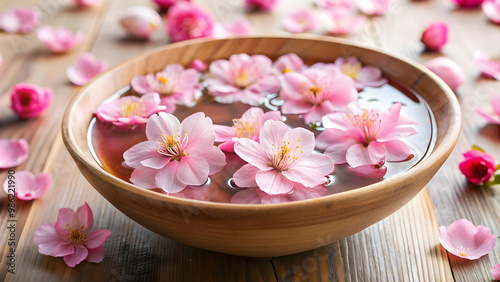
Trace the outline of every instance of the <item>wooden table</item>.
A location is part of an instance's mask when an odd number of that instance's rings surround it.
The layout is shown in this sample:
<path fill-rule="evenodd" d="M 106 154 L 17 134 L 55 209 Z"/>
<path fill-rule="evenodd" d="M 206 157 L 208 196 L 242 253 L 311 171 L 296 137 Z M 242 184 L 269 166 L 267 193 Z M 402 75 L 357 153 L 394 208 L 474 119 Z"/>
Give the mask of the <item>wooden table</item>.
<path fill-rule="evenodd" d="M 80 174 L 62 143 L 60 125 L 65 107 L 79 89 L 68 81 L 65 70 L 82 52 L 90 52 L 114 65 L 148 50 L 168 43 L 163 26 L 149 43 L 126 39 L 117 21 L 126 7 L 140 4 L 151 5 L 148 0 L 108 0 L 91 9 L 78 10 L 61 0 L 20 0 L 15 1 L 0 1 L 0 11 L 16 6 L 37 6 L 44 14 L 44 23 L 85 31 L 85 41 L 69 54 L 56 55 L 49 52 L 33 33 L 25 35 L 0 34 L 0 53 L 5 60 L 0 72 L 0 138 L 26 138 L 31 146 L 30 159 L 16 169 L 50 173 L 53 179 L 52 188 L 37 201 L 16 201 L 16 275 L 7 273 L 7 195 L 0 193 L 0 251 L 0 278 L 9 281 L 52 281 L 63 280 L 106 281 L 240 281 L 307 281 L 492 281 L 491 267 L 500 262 L 500 247 L 496 247 L 490 254 L 476 261 L 466 261 L 447 254 L 438 242 L 438 227 L 462 218 L 490 227 L 494 234 L 500 235 L 500 193 L 497 187 L 478 187 L 468 184 L 458 168 L 462 153 L 476 143 L 500 159 L 500 138 L 498 126 L 489 125 L 473 111 L 475 106 L 490 109 L 489 96 L 500 91 L 500 82 L 481 78 L 472 55 L 475 49 L 499 56 L 500 26 L 489 22 L 480 9 L 456 9 L 449 0 L 432 0 L 422 1 L 394 0 L 388 15 L 370 18 L 359 33 L 345 37 L 363 45 L 380 47 L 422 63 L 436 56 L 445 55 L 459 64 L 466 72 L 467 82 L 456 91 L 464 116 L 461 136 L 455 151 L 428 186 L 406 206 L 391 216 L 359 233 L 319 249 L 294 255 L 264 260 L 226 255 L 186 246 L 155 234 L 129 219 L 111 205 L 92 188 Z M 39 254 L 32 236 L 40 224 L 55 222 L 60 207 L 77 208 L 86 201 L 94 210 L 95 228 L 112 229 L 113 235 L 104 246 L 106 258 L 99 264 L 84 262 L 74 268 L 67 267 L 62 259 Z M 200 3 L 213 13 L 217 20 L 233 19 L 241 15 L 248 17 L 256 34 L 283 34 L 282 19 L 290 11 L 311 5 L 310 1 L 283 1 L 276 12 L 244 14 L 239 0 L 207 0 Z M 54 91 L 55 98 L 49 111 L 39 118 L 20 121 L 9 108 L 9 90 L 20 81 L 51 87 Z M 419 40 L 421 33 L 430 22 L 436 20 L 446 20 L 451 26 L 450 42 L 441 53 L 424 52 Z M 8 171 L 2 170 L 0 180 L 5 179 Z"/>

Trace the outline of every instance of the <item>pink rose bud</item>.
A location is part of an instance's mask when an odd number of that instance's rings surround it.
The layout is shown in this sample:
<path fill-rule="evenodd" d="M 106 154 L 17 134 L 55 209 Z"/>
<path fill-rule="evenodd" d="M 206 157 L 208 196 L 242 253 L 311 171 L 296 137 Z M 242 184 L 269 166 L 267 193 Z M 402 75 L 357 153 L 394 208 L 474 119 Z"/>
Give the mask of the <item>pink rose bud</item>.
<path fill-rule="evenodd" d="M 461 7 L 470 8 L 476 7 L 480 6 L 483 2 L 485 0 L 452 0 L 455 4 L 461 6 Z"/>
<path fill-rule="evenodd" d="M 190 68 L 192 68 L 199 72 L 202 72 L 206 70 L 207 68 L 207 67 L 206 63 L 201 60 L 197 59 L 196 59 L 194 60 L 193 60 L 190 66 Z"/>
<path fill-rule="evenodd" d="M 24 83 L 20 83 L 15 85 L 10 94 L 12 103 L 11 106 L 18 116 L 22 118 L 32 118 L 41 115 L 48 107 L 51 103 L 53 98 L 53 91 L 49 88 L 43 88 L 36 85 Z"/>
<path fill-rule="evenodd" d="M 149 39 L 154 32 L 162 22 L 160 15 L 153 9 L 149 7 L 145 6 L 134 6 L 128 8 L 125 12 L 120 20 L 120 23 L 127 33 L 128 34 L 134 37 L 144 39 Z"/>
<path fill-rule="evenodd" d="M 437 21 L 439 22 L 434 22 L 424 31 L 422 35 L 421 40 L 429 50 L 439 50 L 446 44 L 448 37 L 448 26 L 445 22 Z"/>
<path fill-rule="evenodd" d="M 490 154 L 477 150 L 471 149 L 463 154 L 465 160 L 459 164 L 459 168 L 464 175 L 466 176 L 467 180 L 474 184 L 478 185 L 483 184 L 489 181 L 494 175 L 496 168 L 494 157 Z"/>
<path fill-rule="evenodd" d="M 453 90 L 454 90 L 464 83 L 466 78 L 465 74 L 461 68 L 455 62 L 450 59 L 446 57 L 438 57 L 428 61 L 425 65 L 426 67 L 437 75 Z"/>
<path fill-rule="evenodd" d="M 172 41 L 174 42 L 203 37 L 212 36 L 212 32 L 214 21 L 211 15 L 197 5 L 189 2 L 179 2 L 170 7 L 166 17 L 166 23 L 167 31 Z"/>

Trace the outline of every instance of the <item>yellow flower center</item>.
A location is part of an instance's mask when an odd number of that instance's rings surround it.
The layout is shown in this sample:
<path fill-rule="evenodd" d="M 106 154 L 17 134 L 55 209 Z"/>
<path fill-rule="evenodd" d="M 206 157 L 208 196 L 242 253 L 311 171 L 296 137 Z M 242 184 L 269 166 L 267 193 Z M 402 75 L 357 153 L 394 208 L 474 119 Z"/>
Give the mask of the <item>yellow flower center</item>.
<path fill-rule="evenodd" d="M 245 70 L 240 70 L 238 73 L 237 77 L 236 75 L 236 81 L 235 81 L 238 87 L 244 88 L 251 84 L 251 81 L 250 81 L 248 76 Z"/>
<path fill-rule="evenodd" d="M 75 222 L 71 221 L 71 222 L 66 224 L 64 228 L 64 229 L 68 235 L 65 239 L 72 243 L 74 245 L 81 245 L 85 244 L 88 239 L 88 228 L 86 228 L 84 224 L 80 225 L 77 219 Z"/>
<path fill-rule="evenodd" d="M 345 63 L 342 67 L 342 71 L 347 75 L 354 79 L 356 79 L 357 76 L 360 71 L 361 71 L 362 67 L 361 63 L 357 62 L 358 63 Z"/>
<path fill-rule="evenodd" d="M 290 72 L 294 72 L 289 68 L 287 67 L 283 69 L 282 72 L 284 74 Z"/>
<path fill-rule="evenodd" d="M 303 89 L 302 94 L 304 98 L 305 101 L 311 104 L 316 105 L 320 105 L 323 101 L 328 95 L 327 93 L 324 93 L 322 88 L 318 86 L 311 86 L 313 87 Z"/>
<path fill-rule="evenodd" d="M 298 144 L 294 147 L 289 145 L 292 142 L 283 141 L 283 144 L 280 146 L 275 146 L 275 144 L 272 144 L 273 157 L 271 161 L 272 167 L 280 171 L 284 171 L 288 170 L 291 165 L 298 159 L 295 155 L 299 151 L 300 147 Z M 304 151 L 300 150 L 300 155 Z M 300 139 L 297 141 L 300 142 Z"/>
<path fill-rule="evenodd" d="M 457 253 L 462 257 L 467 257 L 468 255 L 469 250 L 470 252 L 470 248 L 467 248 L 467 249 L 463 247 L 457 247 Z"/>
<path fill-rule="evenodd" d="M 187 131 L 184 136 L 183 140 L 180 140 L 181 134 L 166 136 L 161 133 L 162 141 L 156 140 L 154 141 L 158 143 L 157 152 L 164 155 L 172 158 L 171 161 L 177 160 L 179 162 L 182 157 L 189 155 L 184 149 L 186 145 L 188 140 L 188 136 Z"/>
<path fill-rule="evenodd" d="M 120 116 L 122 117 L 143 116 L 145 113 L 145 106 L 142 102 L 142 99 L 138 102 L 132 103 L 130 99 L 127 99 L 125 102 L 120 105 Z"/>
<path fill-rule="evenodd" d="M 160 76 L 156 79 L 158 79 L 158 81 L 164 84 L 165 84 L 169 81 L 168 78 L 161 76 Z"/>
<path fill-rule="evenodd" d="M 374 139 L 379 130 L 380 126 L 376 126 L 382 123 L 378 113 L 366 110 L 360 115 L 358 114 L 355 115 L 349 114 L 342 119 L 348 119 L 351 124 L 361 129 L 364 135 L 365 141 L 364 146 L 368 146 L 370 142 Z"/>
<path fill-rule="evenodd" d="M 253 117 L 242 117 L 239 119 L 233 119 L 233 126 L 235 129 L 236 136 L 240 138 L 253 138 L 257 129 L 260 125 L 260 123 Z"/>

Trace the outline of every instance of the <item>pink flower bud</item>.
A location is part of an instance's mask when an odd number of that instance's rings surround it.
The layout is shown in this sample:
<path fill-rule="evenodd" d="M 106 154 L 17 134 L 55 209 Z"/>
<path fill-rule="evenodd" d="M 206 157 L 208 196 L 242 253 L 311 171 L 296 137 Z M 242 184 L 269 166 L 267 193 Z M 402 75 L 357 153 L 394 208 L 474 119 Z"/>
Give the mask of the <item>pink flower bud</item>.
<path fill-rule="evenodd" d="M 438 57 L 428 61 L 425 65 L 426 67 L 437 75 L 453 90 L 454 90 L 464 83 L 466 78 L 465 74 L 461 68 L 453 61 L 446 57 Z"/>
<path fill-rule="evenodd" d="M 206 63 L 201 60 L 197 59 L 196 59 L 191 63 L 190 68 L 192 68 L 199 72 L 202 72 L 206 70 L 207 68 L 207 67 Z"/>
<path fill-rule="evenodd" d="M 247 9 L 252 10 L 271 11 L 275 9 L 278 2 L 277 0 L 244 0 L 244 4 Z"/>
<path fill-rule="evenodd" d="M 439 50 L 446 44 L 448 37 L 448 26 L 445 22 L 437 21 L 439 22 L 434 22 L 424 31 L 422 35 L 421 40 L 429 50 Z"/>
<path fill-rule="evenodd" d="M 171 6 L 175 4 L 177 2 L 190 2 L 190 0 L 151 0 L 155 3 L 162 9 L 167 9 Z"/>
<path fill-rule="evenodd" d="M 491 179 L 494 174 L 496 167 L 494 157 L 490 154 L 482 152 L 481 151 L 472 149 L 473 150 L 469 150 L 463 154 L 465 160 L 460 163 L 459 167 L 462 173 L 466 176 L 467 180 L 474 184 L 478 185 L 483 184 L 487 182 Z"/>
<path fill-rule="evenodd" d="M 53 91 L 49 88 L 43 88 L 36 85 L 24 83 L 20 83 L 15 85 L 10 94 L 12 103 L 11 106 L 18 116 L 22 118 L 32 118 L 41 115 L 48 107 L 51 103 L 53 98 Z"/>
<path fill-rule="evenodd" d="M 149 39 L 153 33 L 158 27 L 161 24 L 162 20 L 159 14 L 153 9 L 149 7 L 145 6 L 134 6 L 128 8 L 125 12 L 120 20 L 120 24 L 125 30 L 128 34 L 134 37 L 144 39 Z"/>
<path fill-rule="evenodd" d="M 469 8 L 477 7 L 481 5 L 482 4 L 484 0 L 453 0 L 451 1 L 458 5 L 462 7 Z"/>

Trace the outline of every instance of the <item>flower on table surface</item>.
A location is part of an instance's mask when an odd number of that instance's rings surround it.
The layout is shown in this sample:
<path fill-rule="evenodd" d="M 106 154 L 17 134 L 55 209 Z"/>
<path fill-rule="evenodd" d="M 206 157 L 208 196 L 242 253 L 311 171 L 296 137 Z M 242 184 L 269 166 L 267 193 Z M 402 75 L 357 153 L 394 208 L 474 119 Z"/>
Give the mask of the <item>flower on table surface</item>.
<path fill-rule="evenodd" d="M 400 114 L 401 108 L 401 104 L 397 102 L 384 111 L 375 108 L 367 110 L 363 110 L 355 103 L 349 104 L 345 113 L 335 113 L 326 115 L 323 119 L 323 124 L 325 128 L 324 132 L 320 133 L 316 140 L 316 145 L 318 149 L 325 150 L 324 153 L 332 158 L 335 164 L 341 164 L 346 163 L 351 167 L 355 168 L 368 165 L 378 168 L 384 165 L 386 161 L 391 162 L 399 162 L 409 160 L 415 156 L 412 151 L 405 142 L 400 139 L 417 133 L 414 126 L 418 123 Z"/>
<path fill-rule="evenodd" d="M 100 1 L 101 0 L 72 0 L 72 3 L 77 6 L 84 8 L 93 6 L 97 5 Z"/>
<path fill-rule="evenodd" d="M 212 78 L 207 79 L 208 89 L 209 93 L 216 97 L 219 102 L 226 103 L 239 102 L 255 106 L 262 104 L 267 94 L 276 93 L 280 87 L 280 83 L 278 78 L 272 74 L 272 62 L 268 57 L 261 55 L 236 54 L 231 56 L 228 60 L 215 60 L 210 64 L 209 69 Z"/>
<path fill-rule="evenodd" d="M 17 83 L 13 88 L 10 93 L 11 99 L 11 107 L 16 114 L 21 118 L 29 119 L 30 118 L 36 117 L 44 113 L 50 105 L 53 99 L 53 91 L 49 88 L 44 88 L 33 84 L 23 83 Z"/>
<path fill-rule="evenodd" d="M 484 0 L 483 4 L 482 2 L 482 7 L 483 11 L 490 20 L 496 23 L 500 23 L 500 1 L 498 0 Z"/>
<path fill-rule="evenodd" d="M 24 139 L 0 139 L 0 152 L 3 152 L 0 156 L 0 169 L 4 169 L 16 167 L 27 160 L 29 155 L 29 146 L 28 142 Z"/>
<path fill-rule="evenodd" d="M 244 4 L 246 8 L 250 10 L 271 11 L 275 9 L 277 5 L 279 0 L 244 0 Z"/>
<path fill-rule="evenodd" d="M 25 8 L 16 8 L 10 9 L 0 13 L 0 28 L 6 32 L 11 33 L 28 33 L 34 30 L 40 23 L 42 19 L 42 15 L 38 9 L 34 7 L 29 7 Z"/>
<path fill-rule="evenodd" d="M 493 110 L 493 113 L 488 113 L 479 108 L 476 108 L 476 111 L 484 118 L 490 123 L 495 124 L 500 124 L 500 95 L 498 94 L 496 95 L 492 95 L 490 99 Z"/>
<path fill-rule="evenodd" d="M 459 169 L 466 177 L 468 181 L 474 184 L 479 185 L 487 183 L 493 180 L 495 171 L 497 170 L 494 157 L 490 154 L 484 152 L 483 150 L 476 146 L 475 146 L 470 150 L 466 151 L 463 155 L 465 159 L 459 165 Z"/>
<path fill-rule="evenodd" d="M 370 15 L 376 15 L 374 16 L 384 15 L 389 9 L 391 2 L 391 0 L 356 0 L 356 5 L 360 11 L 361 11 L 365 14 Z"/>
<path fill-rule="evenodd" d="M 421 41 L 425 44 L 426 48 L 430 50 L 439 50 L 447 43 L 448 37 L 448 25 L 446 22 L 438 21 L 430 24 L 427 28 L 423 33 L 421 37 Z"/>
<path fill-rule="evenodd" d="M 316 26 L 316 23 L 314 13 L 309 9 L 302 9 L 289 13 L 285 18 L 283 24 L 286 31 L 293 33 L 299 33 L 308 32 L 314 30 Z"/>
<path fill-rule="evenodd" d="M 107 64 L 105 60 L 100 61 L 95 58 L 92 54 L 88 53 L 83 53 L 78 59 L 76 66 L 71 66 L 67 68 L 67 75 L 69 79 L 73 84 L 81 86 L 86 84 L 93 78 L 100 73 L 107 69 Z"/>
<path fill-rule="evenodd" d="M 145 6 L 133 6 L 126 9 L 120 20 L 120 24 L 124 29 L 130 36 L 142 39 L 149 39 L 152 35 L 158 28 L 162 22 L 160 15 L 153 9 L 149 7 Z"/>
<path fill-rule="evenodd" d="M 171 64 L 166 66 L 163 70 L 154 74 L 149 74 L 134 77 L 131 81 L 132 88 L 139 94 L 145 94 L 149 92 L 155 92 L 160 94 L 161 104 L 167 106 L 167 111 L 171 113 L 175 110 L 175 105 L 178 104 L 184 105 L 192 103 L 194 101 L 201 86 L 199 72 L 193 69 L 185 69 L 181 64 Z"/>
<path fill-rule="evenodd" d="M 63 53 L 68 51 L 81 42 L 83 38 L 83 33 L 81 32 L 72 33 L 69 29 L 63 27 L 55 28 L 51 26 L 45 25 L 38 28 L 37 33 L 38 38 L 42 42 L 53 52 L 58 53 Z"/>
<path fill-rule="evenodd" d="M 351 78 L 343 73 L 336 67 L 332 66 L 324 70 L 312 68 L 306 69 L 301 73 L 293 72 L 285 73 L 283 86 L 280 95 L 285 101 L 281 108 L 282 113 L 287 114 L 302 114 L 302 117 L 306 123 L 313 123 L 320 122 L 323 116 L 332 112 L 344 110 L 349 103 L 356 101 L 358 97 L 358 93 Z"/>
<path fill-rule="evenodd" d="M 481 71 L 483 76 L 490 78 L 493 78 L 497 80 L 500 80 L 500 60 L 494 60 L 487 57 L 483 52 L 479 51 L 475 51 L 474 54 L 474 58 L 475 56 L 476 63 Z"/>
<path fill-rule="evenodd" d="M 286 194 L 292 191 L 295 185 L 301 184 L 307 187 L 314 187 L 328 182 L 326 176 L 333 171 L 334 165 L 331 159 L 326 155 L 313 152 L 315 144 L 314 135 L 311 131 L 301 128 L 290 129 L 286 124 L 280 121 L 268 120 L 262 126 L 259 137 L 259 142 L 246 138 L 235 139 L 234 149 L 237 155 L 248 163 L 233 174 L 233 180 L 238 187 L 257 187 L 269 195 Z"/>
<path fill-rule="evenodd" d="M 450 253 L 458 257 L 471 260 L 479 259 L 481 257 L 489 253 L 494 247 L 496 243 L 496 238 L 489 228 L 481 225 L 476 226 L 466 219 L 459 219 L 447 227 L 442 225 L 439 229 L 439 240 L 442 246 Z"/>
<path fill-rule="evenodd" d="M 500 281 L 500 264 L 496 264 L 498 265 L 493 266 L 491 270 L 492 276 L 493 274 L 494 279 Z"/>
<path fill-rule="evenodd" d="M 162 9 L 167 9 L 178 2 L 190 2 L 190 0 L 153 0 L 151 1 L 155 3 Z"/>
<path fill-rule="evenodd" d="M 261 126 L 268 120 L 281 120 L 281 113 L 278 111 L 272 111 L 264 113 L 263 109 L 256 107 L 252 107 L 243 113 L 240 119 L 233 119 L 233 126 L 214 125 L 213 128 L 216 134 L 215 142 L 223 142 L 219 147 L 221 150 L 229 152 L 234 152 L 234 138 L 248 138 L 258 142 Z"/>
<path fill-rule="evenodd" d="M 231 199 L 231 203 L 240 204 L 268 204 L 279 203 L 309 199 L 315 198 L 323 196 L 327 193 L 327 188 L 322 185 L 320 185 L 313 187 L 307 187 L 299 183 L 295 183 L 293 190 L 290 193 L 286 194 L 270 195 L 256 187 L 250 188 L 242 189 L 233 195 Z"/>
<path fill-rule="evenodd" d="M 52 182 L 50 175 L 46 173 L 39 173 L 36 177 L 32 172 L 28 171 L 17 171 L 14 175 L 15 189 L 15 193 L 16 199 L 25 200 L 31 200 L 36 199 L 42 196 L 49 188 Z M 3 188 L 6 193 L 9 194 L 9 179 L 7 178 L 3 184 Z"/>
<path fill-rule="evenodd" d="M 226 38 L 231 36 L 246 35 L 250 35 L 252 32 L 249 21 L 246 19 L 243 18 L 232 21 L 229 21 L 221 23 L 216 21 L 213 26 L 213 38 Z"/>
<path fill-rule="evenodd" d="M 222 169 L 226 163 L 224 153 L 217 147 L 213 145 L 216 135 L 212 127 L 212 120 L 200 112 L 194 114 L 186 118 L 180 123 L 176 116 L 161 112 L 150 117 L 146 126 L 146 135 L 149 140 L 138 144 L 127 150 L 124 154 L 125 164 L 134 169 L 131 176 L 130 181 L 138 186 L 148 189 L 159 187 L 168 193 L 176 193 L 191 185 L 196 186 L 203 185 L 207 180 L 208 176 L 216 173 Z"/>
<path fill-rule="evenodd" d="M 100 263 L 103 259 L 104 255 L 104 251 L 102 246 L 112 234 L 111 230 L 102 229 L 90 231 L 93 225 L 93 214 L 87 202 L 75 211 L 69 208 L 63 208 L 59 209 L 56 223 L 46 224 L 39 226 L 34 235 L 34 240 L 38 247 L 38 249 L 41 254 L 57 257 L 62 257 L 68 266 L 73 267 L 85 260 L 89 262 Z"/>
<path fill-rule="evenodd" d="M 382 71 L 378 67 L 370 65 L 362 66 L 361 62 L 354 56 L 348 57 L 340 57 L 335 60 L 335 65 L 345 74 L 349 76 L 354 80 L 354 84 L 357 89 L 360 90 L 367 86 L 374 87 L 380 87 L 388 82 L 386 78 L 382 76 Z"/>
<path fill-rule="evenodd" d="M 450 59 L 446 57 L 437 57 L 425 63 L 426 67 L 437 75 L 453 90 L 454 90 L 464 83 L 466 79 L 465 73 L 460 66 Z"/>
<path fill-rule="evenodd" d="M 183 1 L 184 2 L 178 2 L 169 8 L 166 18 L 166 24 L 168 33 L 172 41 L 176 42 L 191 39 L 212 36 L 212 32 L 214 20 L 211 15 L 195 4 Z"/>
<path fill-rule="evenodd" d="M 145 124 L 150 116 L 166 109 L 167 107 L 160 104 L 161 102 L 160 97 L 158 93 L 150 92 L 141 97 L 131 96 L 126 96 L 110 102 L 103 103 L 96 109 L 96 117 L 102 121 L 113 123 L 116 127 L 128 127 L 133 128 L 138 125 Z"/>
<path fill-rule="evenodd" d="M 361 26 L 365 19 L 363 15 L 356 15 L 353 8 L 337 7 L 339 8 L 330 9 L 323 12 L 321 16 L 321 23 L 324 28 L 331 34 L 338 35 L 344 35 L 353 33 L 357 31 Z"/>
<path fill-rule="evenodd" d="M 485 0 L 450 0 L 454 3 L 459 6 L 466 8 L 472 8 L 480 6 L 483 2 Z"/>

